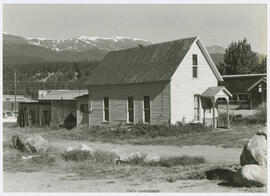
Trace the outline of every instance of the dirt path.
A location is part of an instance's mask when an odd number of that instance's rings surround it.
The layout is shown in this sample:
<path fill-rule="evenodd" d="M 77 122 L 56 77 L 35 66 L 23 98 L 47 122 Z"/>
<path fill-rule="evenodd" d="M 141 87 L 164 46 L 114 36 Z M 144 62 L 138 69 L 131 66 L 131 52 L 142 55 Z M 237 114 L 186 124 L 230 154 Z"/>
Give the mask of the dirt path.
<path fill-rule="evenodd" d="M 250 189 L 236 188 L 232 187 L 220 186 L 219 187 L 218 182 L 214 181 L 204 180 L 180 180 L 173 183 L 155 180 L 150 182 L 143 183 L 136 179 L 125 180 L 117 179 L 118 180 L 110 179 L 103 179 L 97 180 L 83 179 L 79 178 L 76 174 L 60 174 L 40 172 L 30 173 L 18 172 L 20 173 L 9 173 L 3 172 L 4 184 L 4 191 L 7 192 L 203 192 L 201 191 L 210 192 L 236 192 L 251 191 Z M 258 189 L 252 191 L 266 191 L 266 189 Z M 18 186 L 14 186 L 15 183 Z"/>
<path fill-rule="evenodd" d="M 207 161 L 211 162 L 234 163 L 238 163 L 241 152 L 242 149 L 238 148 L 225 148 L 213 146 L 205 146 L 207 145 L 199 146 L 200 145 L 194 146 L 187 146 L 181 147 L 173 146 L 151 145 L 125 145 L 105 143 L 82 141 L 58 140 L 50 141 L 50 144 L 58 149 L 64 149 L 65 147 L 83 143 L 88 145 L 95 149 L 106 151 L 116 150 L 121 152 L 130 153 L 140 152 L 142 153 L 149 154 L 149 153 L 167 157 L 168 156 L 180 156 L 184 155 L 195 156 L 200 156 L 204 157 Z"/>

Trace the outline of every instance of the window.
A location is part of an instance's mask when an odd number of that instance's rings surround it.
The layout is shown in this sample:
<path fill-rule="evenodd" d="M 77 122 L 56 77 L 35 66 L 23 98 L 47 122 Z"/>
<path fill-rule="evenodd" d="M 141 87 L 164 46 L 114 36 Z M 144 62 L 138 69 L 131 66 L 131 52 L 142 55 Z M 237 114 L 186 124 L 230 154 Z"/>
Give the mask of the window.
<path fill-rule="evenodd" d="M 249 97 L 247 93 L 242 93 L 244 94 L 239 94 L 238 97 L 239 101 L 247 101 Z"/>
<path fill-rule="evenodd" d="M 195 121 L 199 121 L 200 119 L 200 103 L 199 100 L 200 102 L 199 95 L 194 95 L 194 119 Z"/>
<path fill-rule="evenodd" d="M 194 54 L 192 55 L 193 65 L 198 65 L 197 58 L 197 54 Z"/>
<path fill-rule="evenodd" d="M 104 122 L 109 122 L 109 97 L 104 97 L 103 103 L 104 113 L 103 111 L 103 116 Z"/>
<path fill-rule="evenodd" d="M 192 76 L 193 78 L 197 78 L 198 76 L 198 63 L 197 54 L 193 54 L 192 57 L 192 66 L 193 64 L 192 71 Z"/>
<path fill-rule="evenodd" d="M 143 104 L 144 108 L 144 122 L 146 123 L 150 123 L 150 97 L 148 96 L 144 96 Z"/>
<path fill-rule="evenodd" d="M 127 122 L 130 123 L 134 123 L 134 98 L 132 97 L 128 97 L 128 105 L 127 103 L 128 107 L 128 111 L 127 115 L 128 114 L 127 118 Z"/>
<path fill-rule="evenodd" d="M 80 107 L 80 113 L 88 113 L 88 104 L 81 104 Z"/>

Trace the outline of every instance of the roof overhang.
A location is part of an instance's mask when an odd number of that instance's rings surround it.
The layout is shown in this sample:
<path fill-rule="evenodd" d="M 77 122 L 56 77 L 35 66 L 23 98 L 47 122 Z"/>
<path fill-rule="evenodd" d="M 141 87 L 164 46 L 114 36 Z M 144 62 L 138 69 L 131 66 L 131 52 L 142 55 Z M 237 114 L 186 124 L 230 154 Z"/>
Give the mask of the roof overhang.
<path fill-rule="evenodd" d="M 250 91 L 255 87 L 262 82 L 267 83 L 267 81 L 266 77 L 263 77 L 261 78 L 253 84 L 247 89 L 248 93 Z"/>
<path fill-rule="evenodd" d="M 218 81 L 221 82 L 223 81 L 223 79 L 218 70 L 215 64 L 209 54 L 206 48 L 205 47 L 205 46 L 199 37 L 198 36 L 196 42 L 199 46 L 199 47 L 204 55 L 206 59 L 210 66 L 210 67 L 215 75 Z"/>
<path fill-rule="evenodd" d="M 214 87 L 210 87 L 205 90 L 200 96 L 206 98 L 214 99 L 221 98 L 227 98 L 232 97 L 232 94 L 223 86 L 216 86 Z M 220 93 L 223 92 L 224 94 Z"/>

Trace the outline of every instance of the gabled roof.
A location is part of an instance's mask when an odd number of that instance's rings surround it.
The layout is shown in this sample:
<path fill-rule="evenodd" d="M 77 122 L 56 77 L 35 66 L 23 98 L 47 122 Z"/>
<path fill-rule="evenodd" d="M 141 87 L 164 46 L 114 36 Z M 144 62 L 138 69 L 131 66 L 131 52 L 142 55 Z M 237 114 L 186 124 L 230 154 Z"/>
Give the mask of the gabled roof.
<path fill-rule="evenodd" d="M 140 83 L 155 82 L 168 81 L 170 80 L 194 42 L 198 41 L 198 36 L 189 38 L 166 42 L 139 47 L 128 49 L 109 52 L 99 66 L 95 69 L 90 78 L 86 81 L 86 85 L 104 85 L 131 84 Z M 210 59 L 211 68 L 219 79 L 222 80 L 209 54 L 205 57 L 209 60 Z M 203 52 L 207 53 L 205 49 Z"/>
<path fill-rule="evenodd" d="M 248 92 L 254 88 L 255 87 L 262 82 L 267 83 L 267 78 L 265 77 L 263 77 L 261 78 L 253 84 L 247 89 Z"/>
<path fill-rule="evenodd" d="M 205 90 L 201 95 L 203 97 L 215 97 L 220 91 L 224 91 L 228 96 L 232 97 L 231 93 L 223 86 L 213 86 L 215 87 L 210 87 Z"/>
<path fill-rule="evenodd" d="M 88 94 L 88 90 L 40 90 L 39 93 L 39 100 L 74 100 L 76 97 Z"/>

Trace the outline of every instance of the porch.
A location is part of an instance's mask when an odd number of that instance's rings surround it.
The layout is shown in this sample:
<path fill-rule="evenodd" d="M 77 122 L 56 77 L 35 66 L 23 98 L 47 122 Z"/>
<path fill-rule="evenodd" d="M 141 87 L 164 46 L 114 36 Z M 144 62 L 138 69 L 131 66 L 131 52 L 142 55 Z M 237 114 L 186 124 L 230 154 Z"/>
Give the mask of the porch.
<path fill-rule="evenodd" d="M 205 125 L 211 126 L 215 128 L 217 127 L 222 128 L 229 128 L 230 126 L 229 111 L 229 98 L 232 97 L 231 93 L 223 86 L 219 86 L 215 87 L 210 87 L 200 95 L 201 101 L 201 106 L 203 110 L 203 115 L 202 120 Z M 221 116 L 218 112 L 218 104 L 221 102 L 226 102 L 226 114 Z M 206 116 L 206 110 L 210 110 L 212 115 L 210 116 Z"/>

